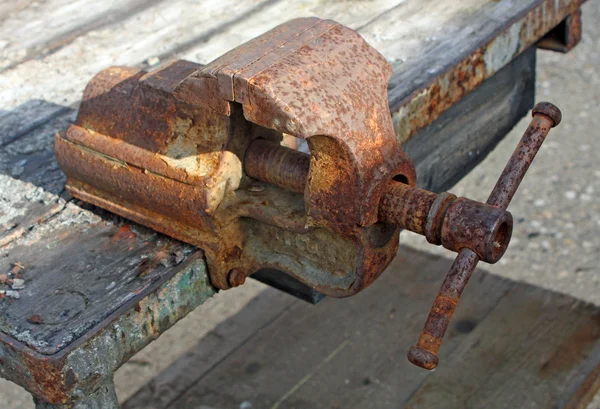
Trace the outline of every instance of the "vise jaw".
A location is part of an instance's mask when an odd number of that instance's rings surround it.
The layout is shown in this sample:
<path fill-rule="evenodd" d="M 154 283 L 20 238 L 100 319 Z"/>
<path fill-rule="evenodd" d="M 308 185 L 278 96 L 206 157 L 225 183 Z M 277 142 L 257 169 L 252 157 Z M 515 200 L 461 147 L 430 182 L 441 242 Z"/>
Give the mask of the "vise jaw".
<path fill-rule="evenodd" d="M 57 159 L 67 176 L 67 190 L 74 196 L 204 249 L 213 285 L 223 290 L 239 284 L 244 277 L 263 269 L 278 269 L 324 294 L 340 297 L 352 295 L 372 284 L 398 251 L 399 225 L 379 221 L 379 204 L 386 185 L 394 179 L 413 186 L 416 179 L 414 168 L 396 140 L 387 100 L 387 84 L 392 71 L 386 60 L 357 33 L 333 21 L 305 18 L 287 22 L 223 55 L 205 66 L 182 60 L 173 61 L 149 73 L 135 68 L 113 67 L 100 72 L 87 86 L 76 122 L 54 139 Z M 311 155 L 297 155 L 295 151 L 282 150 L 269 159 L 268 149 L 258 158 L 279 169 L 280 183 L 268 183 L 249 176 L 246 170 L 255 162 L 246 163 L 247 148 L 257 140 L 279 147 L 285 134 L 307 140 Z M 291 188 L 280 188 L 287 181 Z"/>

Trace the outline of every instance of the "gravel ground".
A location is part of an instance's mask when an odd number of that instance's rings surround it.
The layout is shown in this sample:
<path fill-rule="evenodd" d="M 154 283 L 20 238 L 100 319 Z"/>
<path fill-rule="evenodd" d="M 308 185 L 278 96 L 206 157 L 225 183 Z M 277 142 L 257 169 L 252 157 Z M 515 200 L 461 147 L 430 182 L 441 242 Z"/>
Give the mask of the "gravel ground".
<path fill-rule="evenodd" d="M 583 7 L 584 37 L 581 44 L 568 55 L 538 51 L 537 100 L 546 100 L 556 103 L 563 111 L 563 123 L 552 131 L 509 209 L 515 218 L 515 230 L 507 255 L 495 266 L 484 265 L 484 269 L 513 280 L 520 280 L 555 291 L 564 293 L 600 305 L 600 185 L 600 171 L 596 123 L 600 113 L 597 108 L 600 104 L 600 42 L 600 1 L 591 1 Z M 119 370 L 116 376 L 120 398 L 125 399 L 151 378 L 197 342 L 198 338 L 238 311 L 255 295 L 263 289 L 262 285 L 251 280 L 250 284 L 221 294 L 195 311 Z M 452 193 L 484 201 L 529 122 L 528 118 L 522 121 L 489 156 L 486 160 L 452 189 Z M 0 407 L 11 409 L 33 409 L 30 396 L 23 390 L 0 379 Z M 433 248 L 418 236 L 404 233 L 402 239 L 404 243 L 424 250 L 454 256 L 443 249 Z M 588 408 L 600 409 L 600 393 Z"/>

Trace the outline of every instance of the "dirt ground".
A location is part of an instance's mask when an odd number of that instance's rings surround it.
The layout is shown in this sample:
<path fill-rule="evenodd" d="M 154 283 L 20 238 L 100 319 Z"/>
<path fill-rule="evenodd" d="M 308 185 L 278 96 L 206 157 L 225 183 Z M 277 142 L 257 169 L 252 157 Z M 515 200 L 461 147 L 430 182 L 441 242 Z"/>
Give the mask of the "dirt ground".
<path fill-rule="evenodd" d="M 513 280 L 520 280 L 563 293 L 600 305 L 600 164 L 598 119 L 600 111 L 600 1 L 591 1 L 583 7 L 584 38 L 581 44 L 567 55 L 538 51 L 537 100 L 548 100 L 558 105 L 563 111 L 563 123 L 551 133 L 509 209 L 515 218 L 515 231 L 507 255 L 496 265 L 483 267 L 489 271 Z M 265 287 L 251 279 L 250 284 L 220 294 L 188 316 L 118 371 L 116 378 L 120 400 L 125 400 L 157 373 L 164 369 L 220 322 L 233 315 Z M 524 119 L 486 159 L 482 164 L 452 189 L 453 193 L 484 201 L 527 124 L 528 119 Z M 0 380 L 0 407 L 8 409 L 28 409 L 33 407 L 30 396 L 23 390 L 6 381 Z M 403 233 L 402 242 L 425 250 L 453 256 L 442 249 L 433 249 L 419 237 Z M 600 409 L 600 393 L 588 408 Z"/>

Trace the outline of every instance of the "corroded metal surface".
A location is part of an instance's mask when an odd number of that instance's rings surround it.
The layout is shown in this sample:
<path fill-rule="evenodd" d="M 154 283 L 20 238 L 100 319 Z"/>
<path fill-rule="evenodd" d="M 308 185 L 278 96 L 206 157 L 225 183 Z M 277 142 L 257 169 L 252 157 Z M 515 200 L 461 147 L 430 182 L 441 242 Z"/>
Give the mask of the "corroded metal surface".
<path fill-rule="evenodd" d="M 498 261 L 507 249 L 512 231 L 512 215 L 503 209 L 446 193 L 438 194 L 405 184 L 401 181 L 391 180 L 385 185 L 378 207 L 378 221 L 427 236 L 430 243 L 442 246 L 457 253 L 463 248 L 469 248 L 476 252 L 481 260 L 491 263 Z M 259 140 L 252 143 L 248 149 L 244 163 L 245 172 L 251 177 L 297 192 L 304 192 L 308 170 L 308 154 L 288 149 L 268 141 Z M 348 200 L 352 199 L 352 195 L 348 195 Z"/>
<path fill-rule="evenodd" d="M 537 47 L 539 48 L 566 53 L 573 49 L 581 40 L 582 32 L 581 9 L 578 10 L 566 18 L 556 27 L 537 43 Z"/>
<path fill-rule="evenodd" d="M 441 245 L 450 250 L 458 252 L 465 247 L 470 248 L 478 254 L 481 259 L 489 263 L 494 263 L 500 259 L 508 246 L 512 230 L 512 216 L 507 211 L 465 198 L 458 198 L 450 193 L 437 194 L 421 189 L 404 185 L 400 183 L 390 183 L 386 189 L 379 206 L 379 216 L 381 221 L 394 224 L 411 231 L 426 236 L 429 242 L 436 245 Z"/>
<path fill-rule="evenodd" d="M 460 252 L 450 269 L 434 302 L 420 337 L 416 345 L 409 350 L 408 359 L 416 365 L 431 370 L 438 366 L 439 360 L 437 354 L 443 338 L 456 307 L 464 289 L 480 259 L 480 255 L 466 246 Z M 544 102 L 536 105 L 532 111 L 533 118 L 487 200 L 487 204 L 502 209 L 506 209 L 517 190 L 519 185 L 545 139 L 551 128 L 558 125 L 561 120 L 560 110 L 555 106 L 549 103 Z M 505 232 L 501 232 L 499 240 L 505 240 Z"/>
<path fill-rule="evenodd" d="M 427 84 L 410 95 L 392 104 L 396 132 L 401 143 L 405 142 L 426 126 L 430 124 L 446 110 L 497 72 L 508 62 L 536 43 L 566 18 L 573 18 L 572 30 L 573 46 L 577 43 L 578 15 L 583 0 L 543 0 L 533 6 L 515 20 L 507 22 L 505 30 L 484 41 L 481 45 L 459 61 L 456 61 L 441 73 L 432 73 L 431 79 Z"/>
<path fill-rule="evenodd" d="M 247 120 L 264 127 L 307 139 L 312 151 L 310 171 L 305 199 L 308 216 L 314 223 L 347 233 L 353 232 L 356 225 L 369 226 L 377 221 L 377 205 L 384 183 L 393 176 L 403 174 L 414 184 L 414 171 L 411 163 L 395 142 L 394 133 L 387 100 L 387 86 L 391 70 L 389 63 L 356 32 L 332 21 L 313 21 L 319 19 L 296 19 L 283 26 L 300 27 L 294 35 L 286 28 L 284 38 L 277 37 L 277 48 L 272 52 L 274 39 L 269 33 L 250 41 L 211 63 L 195 76 L 216 76 L 220 81 L 225 81 L 227 91 L 233 86 L 233 96 L 226 93 L 222 97 L 241 103 Z M 241 69 L 247 55 L 253 56 L 264 55 Z M 234 70 L 236 79 L 231 86 L 230 75 Z M 278 32 L 284 29 L 280 27 L 272 30 Z"/>
<path fill-rule="evenodd" d="M 305 189 L 309 171 L 310 161 L 310 156 L 297 150 L 287 148 L 275 143 L 270 142 L 263 139 L 257 139 L 249 147 L 245 155 L 244 168 L 247 174 L 252 177 L 278 186 L 284 189 L 303 194 Z"/>
<path fill-rule="evenodd" d="M 68 178 L 67 188 L 73 195 L 204 249 L 213 284 L 222 290 L 240 284 L 242 275 L 230 272 L 241 271 L 244 277 L 265 268 L 279 269 L 325 294 L 340 296 L 353 295 L 373 282 L 391 261 L 398 247 L 397 226 L 378 226 L 377 204 L 385 186 L 394 176 L 414 185 L 415 170 L 395 139 L 386 90 L 391 68 L 385 59 L 355 32 L 332 21 L 310 18 L 292 20 L 239 47 L 203 68 L 185 61 L 175 61 L 151 73 L 129 68 L 110 68 L 97 75 L 87 87 L 78 118 L 67 131 L 56 136 L 55 149 L 58 161 Z M 309 140 L 311 157 L 294 156 L 292 150 L 251 150 L 247 147 L 259 138 L 279 146 L 285 134 Z M 257 183 L 242 172 L 243 157 L 255 155 L 256 172 L 264 160 L 279 164 L 266 184 Z M 301 180 L 287 192 L 273 187 L 282 180 Z M 330 254 L 318 252 L 320 242 L 329 244 Z M 300 179 L 290 178 L 285 172 L 305 172 Z"/>

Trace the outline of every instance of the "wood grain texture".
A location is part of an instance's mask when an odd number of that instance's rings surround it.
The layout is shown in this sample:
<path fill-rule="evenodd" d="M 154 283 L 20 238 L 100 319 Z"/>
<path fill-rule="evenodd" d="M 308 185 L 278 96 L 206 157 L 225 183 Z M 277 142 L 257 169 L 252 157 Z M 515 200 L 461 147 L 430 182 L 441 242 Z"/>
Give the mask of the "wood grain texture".
<path fill-rule="evenodd" d="M 316 15 L 323 18 L 331 18 L 356 29 L 393 64 L 394 70 L 390 91 L 393 111 L 397 111 L 404 100 L 444 71 L 472 53 L 492 36 L 501 33 L 506 27 L 506 23 L 522 15 L 524 11 L 541 4 L 542 0 L 516 1 L 470 0 L 462 2 L 418 1 L 375 1 L 335 2 L 323 0 L 306 0 L 302 2 L 292 2 L 269 0 L 242 3 L 229 0 L 202 4 L 188 0 L 178 0 L 151 7 L 108 27 L 85 34 L 51 54 L 35 60 L 28 61 L 0 74 L 0 105 L 6 109 L 12 109 L 31 100 L 42 99 L 55 104 L 70 105 L 77 101 L 89 79 L 101 69 L 111 65 L 142 65 L 149 57 L 158 56 L 168 57 L 175 56 L 206 63 L 246 41 L 293 17 Z M 494 68 L 499 69 L 511 60 L 493 61 Z M 565 5 L 574 0 L 559 0 Z"/>
<path fill-rule="evenodd" d="M 15 7 L 11 12 L 7 12 L 0 26 L 0 72 L 5 69 L 13 67 L 26 60 L 50 53 L 66 45 L 78 37 L 88 32 L 110 25 L 152 6 L 163 0 L 112 0 L 104 1 L 82 0 L 47 0 L 42 2 L 36 2 L 25 7 Z"/>
<path fill-rule="evenodd" d="M 231 20 L 235 21 L 259 6 L 262 2 L 243 2 L 228 0 L 213 2 L 201 2 L 190 0 L 177 0 L 160 3 L 145 9 L 114 24 L 82 35 L 63 47 L 41 58 L 27 61 L 0 73 L 0 108 L 10 110 L 31 100 L 44 100 L 50 103 L 69 106 L 80 99 L 85 86 L 94 75 L 104 68 L 115 65 L 139 65 L 149 58 L 172 50 L 192 39 L 214 32 Z"/>
<path fill-rule="evenodd" d="M 257 336 L 275 320 L 298 303 L 297 299 L 272 288 L 268 288 L 257 296 L 240 311 L 235 317 L 222 322 L 202 340 L 199 345 L 189 350 L 167 368 L 138 391 L 122 405 L 122 409 L 132 409 L 136 408 L 153 409 L 164 408 L 197 384 L 232 353 Z"/>
<path fill-rule="evenodd" d="M 598 377 L 597 370 L 600 364 L 600 310 L 596 307 L 563 295 L 552 293 L 538 287 L 522 284 L 513 289 L 475 330 L 470 337 L 455 350 L 451 359 L 436 372 L 436 376 L 428 379 L 408 402 L 407 408 L 432 408 L 440 402 L 445 402 L 447 407 L 500 408 L 514 407 L 545 408 L 549 407 L 566 408 L 588 377 Z"/>
<path fill-rule="evenodd" d="M 402 247 L 399 255 L 380 279 L 365 292 L 346 300 L 327 299 L 315 307 L 298 301 L 249 340 L 245 340 L 224 360 L 212 368 L 204 362 L 198 362 L 198 382 L 179 398 L 166 405 L 163 400 L 150 408 L 238 407 L 247 401 L 254 407 L 270 409 L 283 408 L 307 409 L 328 408 L 433 408 L 457 409 L 490 407 L 565 408 L 572 396 L 590 379 L 597 378 L 600 361 L 600 309 L 565 296 L 525 284 L 512 282 L 478 270 L 461 301 L 441 353 L 441 366 L 434 372 L 424 371 L 409 364 L 405 357 L 406 349 L 415 341 L 434 295 L 451 261 Z M 158 377 L 175 383 L 189 379 L 178 363 Z M 147 407 L 135 396 L 124 406 L 129 409 Z M 260 321 L 262 313 L 243 317 Z M 203 352 L 204 345 L 202 340 L 194 349 Z M 186 367 L 194 366 L 188 361 Z"/>
<path fill-rule="evenodd" d="M 68 203 L 64 210 L 44 224 L 34 227 L 26 234 L 3 247 L 0 262 L 0 271 L 9 271 L 15 264 L 21 266 L 19 271 L 26 283 L 20 299 L 0 302 L 0 331 L 44 354 L 54 354 L 80 337 L 126 302 L 163 276 L 173 274 L 184 260 L 199 250 L 193 247 L 167 238 L 149 229 L 132 225 L 109 213 L 97 209 L 86 210 L 73 203 Z"/>
<path fill-rule="evenodd" d="M 54 158 L 53 139 L 55 132 L 68 126 L 75 116 L 75 111 L 64 107 L 59 115 L 50 115 L 34 127 L 38 113 L 57 109 L 56 105 L 35 102 L 31 110 L 24 108 L 16 115 L 4 115 L 4 122 L 0 122 L 0 128 L 15 130 L 9 126 L 14 123 L 13 119 L 20 116 L 31 121 L 31 129 L 27 130 L 27 123 L 19 120 L 17 125 L 22 125 L 24 129 L 20 137 L 0 148 L 0 247 L 23 235 L 33 227 L 61 211 L 69 197 L 63 194 L 65 182 L 65 177 Z"/>

